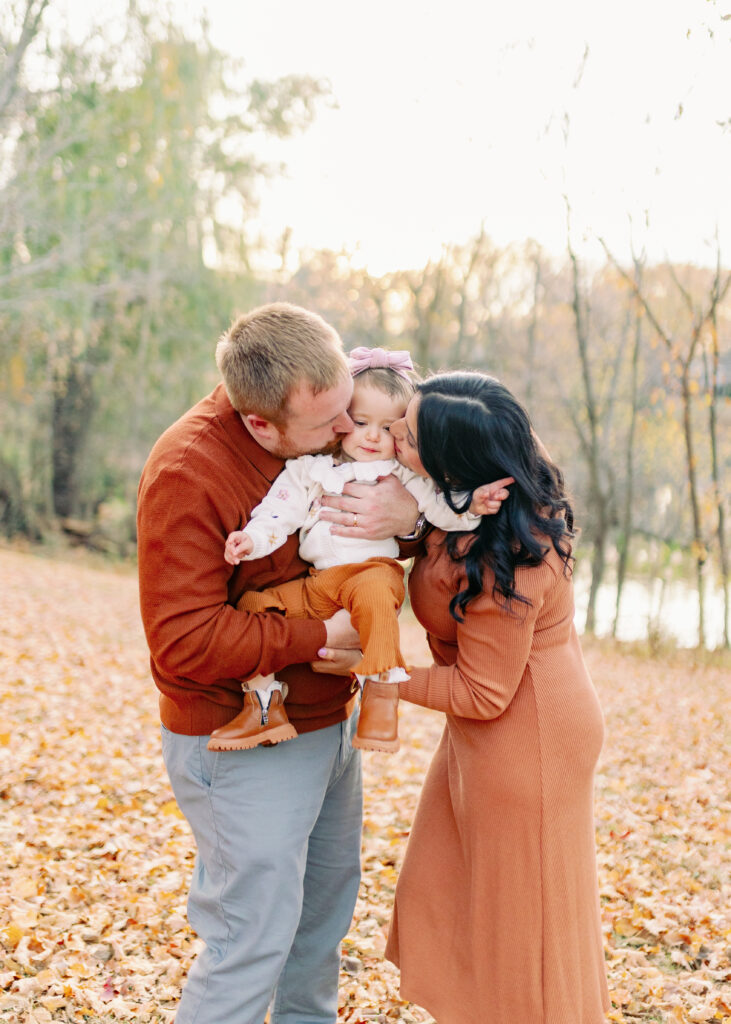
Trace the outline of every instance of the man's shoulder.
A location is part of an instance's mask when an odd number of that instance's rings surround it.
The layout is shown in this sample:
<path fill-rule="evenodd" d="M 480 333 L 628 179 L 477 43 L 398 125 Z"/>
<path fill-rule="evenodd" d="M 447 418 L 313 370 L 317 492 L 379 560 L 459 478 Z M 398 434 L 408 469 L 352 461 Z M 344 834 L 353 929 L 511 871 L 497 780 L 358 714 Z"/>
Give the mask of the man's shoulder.
<path fill-rule="evenodd" d="M 224 457 L 227 449 L 234 455 L 237 448 L 229 435 L 230 424 L 226 422 L 235 415 L 228 402 L 222 403 L 221 385 L 184 413 L 164 431 L 153 447 L 147 462 L 148 467 L 155 465 L 180 466 L 187 461 L 207 460 L 213 456 L 217 458 Z"/>
<path fill-rule="evenodd" d="M 203 468 L 208 464 L 222 466 L 226 461 L 227 444 L 224 431 L 218 419 L 214 391 L 188 410 L 165 430 L 153 446 L 142 472 L 141 486 L 169 475 L 181 476 L 188 472 L 205 475 Z"/>
<path fill-rule="evenodd" d="M 187 410 L 160 435 L 155 447 L 161 447 L 170 446 L 180 442 L 184 438 L 192 438 L 210 426 L 217 418 L 216 402 L 217 388 Z"/>
<path fill-rule="evenodd" d="M 251 492 L 258 502 L 282 468 L 282 461 L 261 448 L 246 430 L 240 417 L 229 403 L 224 387 L 220 386 L 185 413 L 164 432 L 153 447 L 142 473 L 139 493 L 141 498 L 152 490 L 179 493 L 183 490 L 215 494 L 225 491 L 230 498 L 232 489 L 238 493 Z"/>

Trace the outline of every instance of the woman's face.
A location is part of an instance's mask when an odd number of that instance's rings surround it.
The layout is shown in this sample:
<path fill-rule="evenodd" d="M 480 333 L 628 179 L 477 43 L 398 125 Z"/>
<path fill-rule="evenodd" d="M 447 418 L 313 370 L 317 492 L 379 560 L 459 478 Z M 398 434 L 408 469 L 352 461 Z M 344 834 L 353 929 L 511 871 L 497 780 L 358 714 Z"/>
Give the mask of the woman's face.
<path fill-rule="evenodd" d="M 404 417 L 393 422 L 390 428 L 390 432 L 394 441 L 396 458 L 407 468 L 424 477 L 428 476 L 419 456 L 417 441 L 417 419 L 420 396 L 416 395 L 411 399 Z"/>

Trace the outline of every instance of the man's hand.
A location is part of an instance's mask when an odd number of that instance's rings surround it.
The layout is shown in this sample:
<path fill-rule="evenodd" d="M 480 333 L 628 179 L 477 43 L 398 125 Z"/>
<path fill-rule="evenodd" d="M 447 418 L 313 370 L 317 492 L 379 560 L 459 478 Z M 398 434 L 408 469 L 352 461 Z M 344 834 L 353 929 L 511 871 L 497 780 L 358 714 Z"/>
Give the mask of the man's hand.
<path fill-rule="evenodd" d="M 508 485 L 514 483 L 514 478 L 508 477 L 489 484 L 482 485 L 473 492 L 473 497 L 468 511 L 474 515 L 491 515 L 499 512 L 503 501 L 509 496 Z"/>
<path fill-rule="evenodd" d="M 408 535 L 413 531 L 418 515 L 417 502 L 395 476 L 389 475 L 379 479 L 375 485 L 352 482 L 346 484 L 342 495 L 323 495 L 320 518 L 331 523 L 331 533 L 340 536 L 376 540 Z"/>
<path fill-rule="evenodd" d="M 349 612 L 344 609 L 340 609 L 330 619 L 325 620 L 326 634 L 326 646 L 318 651 L 321 660 L 312 662 L 311 666 L 315 672 L 329 673 L 340 675 L 348 674 L 351 670 L 362 658 L 359 635 L 352 625 Z"/>

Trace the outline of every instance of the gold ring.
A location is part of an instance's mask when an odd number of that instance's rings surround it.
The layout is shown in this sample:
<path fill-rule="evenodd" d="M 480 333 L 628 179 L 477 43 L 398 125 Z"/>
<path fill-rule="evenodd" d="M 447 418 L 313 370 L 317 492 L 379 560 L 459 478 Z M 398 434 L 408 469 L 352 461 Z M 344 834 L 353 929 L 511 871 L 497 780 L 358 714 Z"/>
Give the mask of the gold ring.
<path fill-rule="evenodd" d="M 357 514 L 354 513 L 353 518 L 353 523 L 352 525 L 354 528 L 357 527 Z"/>

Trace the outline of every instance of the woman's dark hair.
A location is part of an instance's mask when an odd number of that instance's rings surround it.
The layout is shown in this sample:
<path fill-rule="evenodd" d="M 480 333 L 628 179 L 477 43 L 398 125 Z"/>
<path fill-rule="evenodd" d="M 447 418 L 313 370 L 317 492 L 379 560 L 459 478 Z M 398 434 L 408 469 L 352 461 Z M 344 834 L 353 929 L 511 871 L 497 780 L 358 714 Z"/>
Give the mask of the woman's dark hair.
<path fill-rule="evenodd" d="M 460 622 L 467 603 L 483 591 L 483 569 L 488 566 L 494 573 L 493 593 L 502 595 L 508 608 L 513 601 L 529 604 L 529 599 L 515 590 L 515 573 L 517 566 L 538 566 L 550 549 L 538 537 L 547 537 L 564 562 L 564 571 L 569 572 L 572 560 L 573 515 L 560 470 L 542 454 L 525 410 L 507 388 L 491 377 L 476 372 L 453 372 L 434 376 L 418 384 L 417 440 L 419 455 L 426 472 L 435 480 L 453 511 L 462 512 L 468 508 L 476 487 L 506 477 L 513 477 L 510 494 L 497 515 L 483 516 L 467 549 L 459 548 L 459 534 L 448 533 L 447 546 L 451 558 L 465 563 L 468 586 L 450 601 L 450 613 Z"/>

